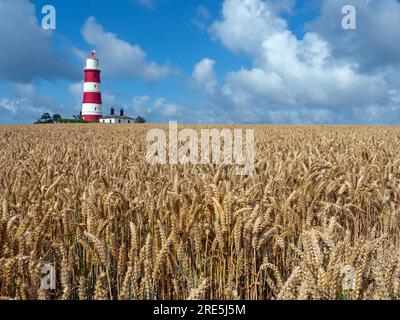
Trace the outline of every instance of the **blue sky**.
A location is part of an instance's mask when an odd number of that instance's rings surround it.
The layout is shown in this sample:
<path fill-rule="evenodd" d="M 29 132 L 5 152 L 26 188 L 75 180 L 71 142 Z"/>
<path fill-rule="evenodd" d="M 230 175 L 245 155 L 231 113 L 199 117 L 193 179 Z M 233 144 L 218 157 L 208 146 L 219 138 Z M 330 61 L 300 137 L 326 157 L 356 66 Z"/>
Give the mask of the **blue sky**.
<path fill-rule="evenodd" d="M 141 115 L 153 122 L 163 122 L 171 120 L 188 123 L 341 123 L 400 124 L 400 42 L 397 37 L 400 26 L 400 2 L 396 0 L 325 0 L 321 1 L 265 0 L 121 0 L 117 1 L 73 0 L 0 0 L 0 115 L 0 123 L 31 123 L 43 112 L 59 113 L 67 117 L 79 113 L 81 96 L 84 58 L 92 49 L 96 49 L 102 65 L 104 113 L 108 112 L 111 105 L 123 106 L 131 116 Z M 52 4 L 57 10 L 57 28 L 53 32 L 41 29 L 42 6 Z M 357 10 L 357 30 L 343 30 L 341 8 L 347 4 L 353 4 Z"/>

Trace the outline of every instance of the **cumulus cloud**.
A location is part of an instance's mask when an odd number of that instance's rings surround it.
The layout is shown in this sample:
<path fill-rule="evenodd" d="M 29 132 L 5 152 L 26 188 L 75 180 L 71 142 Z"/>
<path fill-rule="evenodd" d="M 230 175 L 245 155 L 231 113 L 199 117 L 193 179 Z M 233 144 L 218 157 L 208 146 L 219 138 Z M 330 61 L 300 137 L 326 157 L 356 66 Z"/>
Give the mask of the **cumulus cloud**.
<path fill-rule="evenodd" d="M 382 73 L 363 73 L 356 60 L 339 59 L 334 53 L 334 45 L 322 35 L 309 31 L 300 40 L 291 32 L 286 21 L 280 17 L 274 1 L 250 0 L 225 0 L 222 9 L 222 17 L 212 25 L 212 34 L 232 51 L 245 53 L 252 60 L 252 67 L 226 73 L 224 85 L 219 89 L 224 99 L 223 106 L 231 106 L 234 110 L 233 115 L 245 121 L 256 122 L 319 122 L 325 123 L 361 121 L 380 123 L 390 119 L 390 114 L 399 112 L 388 93 L 393 89 Z M 201 66 L 205 63 L 200 62 L 196 67 Z"/>
<path fill-rule="evenodd" d="M 86 42 L 91 45 L 97 50 L 97 54 L 101 60 L 102 68 L 108 75 L 122 77 L 128 77 L 137 76 L 146 81 L 151 82 L 157 81 L 166 77 L 172 73 L 171 68 L 166 65 L 160 65 L 152 61 L 148 61 L 146 52 L 138 45 L 133 45 L 123 40 L 118 38 L 116 34 L 105 31 L 102 26 L 98 23 L 94 17 L 90 17 L 86 22 L 82 30 L 82 34 Z"/>
<path fill-rule="evenodd" d="M 0 101 L 0 108 L 2 108 L 6 111 L 16 114 L 18 109 L 20 109 L 20 106 L 26 102 L 28 100 L 26 99 L 20 99 L 10 100 L 6 98 L 1 98 Z"/>
<path fill-rule="evenodd" d="M 359 64 L 361 70 L 371 71 L 377 68 L 390 65 L 400 66 L 400 42 L 398 33 L 400 29 L 400 2 L 395 0 L 381 0 L 377 1 L 355 0 L 324 0 L 321 5 L 321 15 L 313 22 L 309 24 L 308 29 L 311 31 L 319 34 L 332 45 L 332 55 L 338 58 L 347 60 Z M 346 5 L 352 5 L 356 8 L 357 18 L 357 30 L 344 30 L 341 26 L 340 20 L 342 17 L 340 14 L 341 8 Z"/>
<path fill-rule="evenodd" d="M 295 0 L 269 0 L 269 5 L 270 9 L 274 11 L 277 14 L 284 13 L 289 14 L 293 14 L 295 5 Z M 308 5 L 310 4 L 306 4 L 304 5 Z"/>
<path fill-rule="evenodd" d="M 160 121 L 179 120 L 183 119 L 183 108 L 179 105 L 175 103 L 169 101 L 163 97 L 158 98 L 154 100 L 147 96 L 137 96 L 132 99 L 132 109 L 135 114 L 143 116 L 150 121 Z"/>
<path fill-rule="evenodd" d="M 78 71 L 69 64 L 66 56 L 62 53 L 55 52 L 53 48 L 53 35 L 51 31 L 46 31 L 41 28 L 35 14 L 35 7 L 29 0 L 0 0 L 0 43 L 2 43 L 0 51 L 0 79 L 18 82 L 23 82 L 27 83 L 39 79 L 53 80 L 58 79 L 76 79 L 79 75 Z"/>
<path fill-rule="evenodd" d="M 217 89 L 218 83 L 216 74 L 214 70 L 215 61 L 209 58 L 205 58 L 199 62 L 194 68 L 192 76 L 201 89 L 205 91 L 209 95 L 214 95 Z"/>
<path fill-rule="evenodd" d="M 10 83 L 9 86 L 11 91 L 19 96 L 28 97 L 33 97 L 36 93 L 36 89 L 34 85 L 30 83 L 24 84 L 26 83 Z"/>
<path fill-rule="evenodd" d="M 32 84 L 16 83 L 8 83 L 8 95 L 5 97 L 0 97 L 0 123 L 31 123 L 39 118 L 41 114 L 46 112 L 55 113 L 61 113 L 65 108 L 49 95 L 43 94 L 39 94 L 36 89 Z"/>
<path fill-rule="evenodd" d="M 233 114 L 231 109 L 216 98 L 216 96 L 207 96 L 207 101 L 199 101 L 197 98 L 194 102 L 186 99 L 178 102 L 169 100 L 164 97 L 152 98 L 146 95 L 133 97 L 132 102 L 128 110 L 129 113 L 134 116 L 143 116 L 150 122 L 160 122 L 177 121 L 180 123 L 208 124 L 213 123 L 240 123 L 242 119 L 240 115 L 236 116 Z"/>
<path fill-rule="evenodd" d="M 257 53 L 264 39 L 270 36 L 276 32 L 287 30 L 287 24 L 285 20 L 277 16 L 273 10 L 270 2 L 266 2 L 259 0 L 227 0 L 223 3 L 222 12 L 222 19 L 214 23 L 211 28 L 212 34 L 217 38 L 221 40 L 226 47 L 236 52 L 245 52 L 251 54 Z"/>
<path fill-rule="evenodd" d="M 38 96 L 33 99 L 25 98 L 0 98 L 0 110 L 2 114 L 0 118 L 0 124 L 32 123 L 38 119 L 39 119 L 42 114 L 46 112 L 55 113 L 59 113 L 62 107 L 50 97 L 46 96 Z"/>
<path fill-rule="evenodd" d="M 147 96 L 134 96 L 132 100 L 132 106 L 135 113 L 140 114 L 149 114 L 152 112 L 151 107 L 149 107 L 150 98 Z"/>

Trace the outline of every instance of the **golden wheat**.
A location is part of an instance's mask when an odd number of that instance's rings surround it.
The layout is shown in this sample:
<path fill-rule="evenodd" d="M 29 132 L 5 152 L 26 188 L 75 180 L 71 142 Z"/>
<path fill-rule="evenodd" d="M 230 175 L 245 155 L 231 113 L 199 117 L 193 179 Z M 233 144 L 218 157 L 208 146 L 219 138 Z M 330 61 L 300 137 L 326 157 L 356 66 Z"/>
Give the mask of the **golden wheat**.
<path fill-rule="evenodd" d="M 63 126 L 2 126 L 0 132 L 0 299 L 374 299 L 400 299 L 400 129 L 395 127 L 254 126 L 256 155 L 254 174 L 248 177 L 235 176 L 235 165 L 160 165 L 152 166 L 145 160 L 147 131 L 155 126 L 134 126 L 67 125 Z M 54 266 L 56 273 L 56 290 L 42 289 L 42 268 L 46 263 Z"/>

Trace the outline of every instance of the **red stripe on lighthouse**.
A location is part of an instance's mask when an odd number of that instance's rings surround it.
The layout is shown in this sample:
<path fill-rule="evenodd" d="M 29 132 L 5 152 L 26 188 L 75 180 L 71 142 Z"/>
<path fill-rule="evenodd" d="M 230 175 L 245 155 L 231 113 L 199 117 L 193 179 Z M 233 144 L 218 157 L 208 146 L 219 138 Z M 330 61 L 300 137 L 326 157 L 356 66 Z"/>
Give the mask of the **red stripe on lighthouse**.
<path fill-rule="evenodd" d="M 98 70 L 85 70 L 85 73 L 84 82 L 92 82 L 101 83 L 100 76 L 100 71 Z"/>
<path fill-rule="evenodd" d="M 84 92 L 83 97 L 83 103 L 89 103 L 102 104 L 102 102 L 101 93 L 97 92 Z"/>
<path fill-rule="evenodd" d="M 98 122 L 101 117 L 102 116 L 96 115 L 83 115 L 83 119 L 86 121 L 91 122 Z"/>

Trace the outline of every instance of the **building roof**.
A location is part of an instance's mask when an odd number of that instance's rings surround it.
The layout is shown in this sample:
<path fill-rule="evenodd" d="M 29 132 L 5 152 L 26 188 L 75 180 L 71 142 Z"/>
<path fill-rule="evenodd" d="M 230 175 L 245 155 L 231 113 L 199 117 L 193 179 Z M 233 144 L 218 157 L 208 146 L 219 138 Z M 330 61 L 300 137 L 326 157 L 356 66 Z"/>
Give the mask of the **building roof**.
<path fill-rule="evenodd" d="M 134 118 L 127 116 L 123 115 L 125 116 L 115 115 L 106 115 L 108 116 L 104 116 L 100 119 L 122 119 L 131 120 L 135 120 Z"/>

